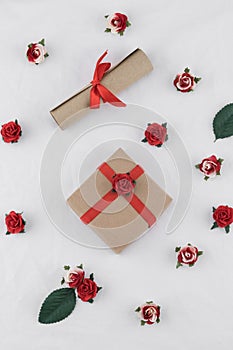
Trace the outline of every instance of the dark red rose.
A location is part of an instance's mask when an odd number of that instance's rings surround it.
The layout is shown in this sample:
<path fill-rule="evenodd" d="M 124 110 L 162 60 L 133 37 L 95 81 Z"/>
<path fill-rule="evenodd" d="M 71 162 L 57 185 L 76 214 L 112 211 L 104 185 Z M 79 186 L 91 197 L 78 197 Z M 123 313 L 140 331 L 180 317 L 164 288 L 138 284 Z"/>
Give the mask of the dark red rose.
<path fill-rule="evenodd" d="M 141 141 L 146 142 L 147 142 L 151 145 L 156 146 L 160 146 L 165 142 L 167 138 L 167 134 L 166 123 L 161 125 L 157 123 L 151 123 L 153 124 L 148 124 L 148 126 L 144 134 L 145 134 L 145 139 Z"/>
<path fill-rule="evenodd" d="M 185 264 L 191 266 L 195 264 L 198 259 L 199 256 L 203 254 L 203 252 L 198 250 L 198 248 L 188 244 L 188 245 L 181 248 L 180 247 L 176 248 L 177 253 L 178 251 L 177 259 L 178 263 L 177 264 L 177 268 L 183 264 Z"/>
<path fill-rule="evenodd" d="M 80 268 L 76 267 L 75 269 L 69 270 L 65 280 L 69 287 L 73 288 L 77 288 L 83 283 L 84 275 L 85 275 L 84 271 Z"/>
<path fill-rule="evenodd" d="M 184 73 L 180 74 L 177 75 L 173 83 L 177 90 L 186 93 L 184 92 L 189 92 L 193 90 L 195 86 L 201 79 L 190 74 L 190 70 L 189 68 L 185 68 Z"/>
<path fill-rule="evenodd" d="M 115 13 L 114 15 L 110 16 L 108 16 L 108 28 L 112 31 L 110 32 L 117 33 L 123 33 L 126 28 L 129 24 L 128 22 L 128 18 L 126 15 L 119 13 Z"/>
<path fill-rule="evenodd" d="M 28 49 L 26 54 L 28 59 L 28 61 L 33 63 L 38 64 L 44 61 L 44 60 L 48 55 L 48 54 L 44 45 L 44 39 L 43 39 L 38 43 L 32 43 L 28 45 Z"/>
<path fill-rule="evenodd" d="M 96 295 L 98 291 L 98 287 L 96 283 L 91 279 L 85 277 L 82 283 L 77 289 L 78 296 L 82 301 L 87 302 L 93 299 Z"/>
<path fill-rule="evenodd" d="M 209 157 L 202 160 L 201 164 L 200 164 L 196 167 L 199 167 L 200 171 L 204 173 L 206 177 L 206 178 L 213 177 L 216 175 L 220 175 L 221 165 L 223 161 L 223 159 L 217 159 L 215 155 L 213 155 Z"/>
<path fill-rule="evenodd" d="M 233 209 L 232 207 L 220 205 L 219 207 L 215 209 L 213 213 L 213 217 L 217 225 L 218 226 L 222 228 L 226 227 L 232 224 L 233 222 Z"/>
<path fill-rule="evenodd" d="M 21 126 L 19 125 L 17 120 L 13 121 L 11 121 L 3 125 L 2 124 L 1 134 L 4 142 L 9 143 L 14 143 L 18 142 L 19 139 L 22 134 Z"/>
<path fill-rule="evenodd" d="M 135 182 L 131 177 L 129 174 L 116 174 L 113 178 L 112 182 L 113 188 L 117 193 L 119 195 L 126 195 L 131 194 L 135 186 Z"/>
<path fill-rule="evenodd" d="M 6 215 L 5 219 L 5 223 L 7 227 L 7 234 L 12 233 L 10 234 L 15 234 L 19 233 L 24 232 L 24 228 L 26 223 L 23 218 L 22 215 L 22 214 L 14 212 L 16 211 L 11 211 L 10 213 Z"/>
<path fill-rule="evenodd" d="M 160 320 L 160 306 L 157 305 L 153 303 L 146 303 L 140 307 L 140 313 L 139 315 L 141 319 L 142 323 L 142 324 L 146 323 L 150 325 L 155 323 L 156 322 L 158 323 Z"/>

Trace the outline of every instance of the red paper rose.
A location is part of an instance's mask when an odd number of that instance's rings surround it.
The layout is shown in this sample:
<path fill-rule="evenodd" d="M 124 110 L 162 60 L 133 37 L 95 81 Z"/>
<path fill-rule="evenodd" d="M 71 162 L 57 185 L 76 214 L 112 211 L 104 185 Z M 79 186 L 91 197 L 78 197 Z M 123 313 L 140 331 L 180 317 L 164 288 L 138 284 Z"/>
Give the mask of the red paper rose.
<path fill-rule="evenodd" d="M 141 325 L 149 324 L 150 325 L 154 324 L 155 322 L 158 323 L 160 322 L 160 306 L 153 303 L 153 301 L 149 302 L 147 302 L 141 306 L 140 306 L 134 311 L 137 312 L 138 312 L 139 317 L 141 320 Z"/>
<path fill-rule="evenodd" d="M 230 226 L 233 222 L 233 208 L 226 205 L 226 206 L 221 205 L 216 208 L 216 210 L 213 206 L 213 218 L 215 221 L 211 229 L 213 229 L 217 227 L 225 228 L 226 233 L 229 233 L 230 229 Z"/>
<path fill-rule="evenodd" d="M 68 270 L 68 272 L 66 278 L 63 280 L 70 286 L 68 287 L 74 288 L 78 288 L 83 282 L 85 273 L 81 267 L 76 267 L 71 270 L 70 270 L 69 266 L 67 266 L 64 268 Z"/>
<path fill-rule="evenodd" d="M 126 28 L 130 26 L 132 24 L 128 21 L 128 17 L 124 14 L 118 13 L 116 13 L 112 15 L 111 16 L 107 15 L 104 17 L 107 18 L 107 27 L 105 31 L 106 32 L 111 32 L 117 34 L 123 35 Z"/>
<path fill-rule="evenodd" d="M 18 123 L 17 118 L 15 121 L 11 121 L 3 125 L 2 126 L 1 133 L 3 141 L 7 143 L 14 143 L 18 142 L 19 139 L 22 134 L 21 126 Z"/>
<path fill-rule="evenodd" d="M 43 39 L 37 43 L 32 43 L 28 45 L 28 49 L 26 54 L 28 59 L 28 61 L 33 63 L 38 64 L 44 61 L 45 58 L 49 56 L 46 50 L 45 45 L 45 40 Z"/>
<path fill-rule="evenodd" d="M 185 68 L 184 73 L 180 74 L 177 75 L 173 83 L 177 90 L 181 92 L 189 92 L 194 90 L 195 84 L 197 84 L 201 79 L 194 76 L 189 73 L 190 71 L 190 69 L 189 68 Z"/>
<path fill-rule="evenodd" d="M 167 141 L 168 137 L 167 132 L 167 123 L 164 123 L 161 125 L 157 123 L 153 123 L 151 124 L 149 123 L 144 133 L 145 137 L 142 141 L 143 142 L 147 142 L 151 145 L 154 146 L 161 147 L 164 142 Z"/>
<path fill-rule="evenodd" d="M 187 265 L 191 266 L 190 267 L 194 265 L 198 259 L 199 256 L 203 254 L 203 252 L 198 250 L 197 247 L 192 246 L 191 244 L 187 244 L 187 245 L 181 248 L 182 247 L 176 247 L 175 251 L 178 253 L 177 258 L 177 263 L 176 268 L 178 268 L 184 264 Z"/>
<path fill-rule="evenodd" d="M 82 283 L 77 289 L 78 296 L 82 301 L 86 302 L 90 302 L 92 303 L 97 294 L 99 289 L 97 285 L 92 278 L 85 278 Z"/>
<path fill-rule="evenodd" d="M 196 168 L 200 170 L 201 172 L 205 174 L 205 175 L 204 179 L 207 180 L 211 177 L 215 177 L 216 175 L 220 175 L 220 171 L 221 169 L 222 163 L 224 160 L 220 158 L 217 159 L 215 155 L 210 156 L 210 157 L 203 159 L 201 163 L 196 165 Z"/>
<path fill-rule="evenodd" d="M 22 216 L 22 213 L 17 213 L 14 211 L 12 211 L 8 214 L 6 214 L 5 221 L 6 227 L 7 225 L 7 230 L 6 234 L 12 234 L 23 233 L 26 223 Z"/>
<path fill-rule="evenodd" d="M 117 174 L 113 177 L 112 182 L 113 190 L 117 192 L 118 195 L 129 195 L 133 190 L 135 186 L 136 182 L 131 178 L 130 174 L 129 174 L 125 173 L 127 174 Z"/>

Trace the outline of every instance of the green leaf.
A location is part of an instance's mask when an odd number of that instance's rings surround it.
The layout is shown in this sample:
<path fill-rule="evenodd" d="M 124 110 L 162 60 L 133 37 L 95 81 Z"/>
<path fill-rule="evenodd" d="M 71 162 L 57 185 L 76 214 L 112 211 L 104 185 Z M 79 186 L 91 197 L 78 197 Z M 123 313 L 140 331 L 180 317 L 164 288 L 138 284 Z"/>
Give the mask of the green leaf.
<path fill-rule="evenodd" d="M 27 46 L 30 48 L 31 48 L 33 44 L 32 43 Z"/>
<path fill-rule="evenodd" d="M 156 320 L 156 323 L 160 323 L 160 319 L 158 317 Z"/>
<path fill-rule="evenodd" d="M 152 304 L 154 302 L 152 301 L 147 301 L 146 303 L 148 304 Z"/>
<path fill-rule="evenodd" d="M 148 142 L 146 138 L 145 137 L 143 140 L 140 141 L 145 143 Z"/>
<path fill-rule="evenodd" d="M 215 212 L 216 208 L 214 207 L 212 207 L 212 211 Z"/>
<path fill-rule="evenodd" d="M 165 141 L 165 143 L 168 139 L 168 134 L 166 134 Z"/>
<path fill-rule="evenodd" d="M 209 178 L 208 176 L 205 176 L 204 179 L 205 180 L 207 181 Z"/>
<path fill-rule="evenodd" d="M 92 304 L 94 301 L 94 299 L 90 299 L 86 302 L 88 302 Z"/>
<path fill-rule="evenodd" d="M 41 44 L 43 46 L 45 46 L 45 39 L 44 38 L 37 43 Z"/>
<path fill-rule="evenodd" d="M 182 264 L 178 262 L 177 261 L 176 269 L 180 267 L 181 265 L 182 267 Z"/>
<path fill-rule="evenodd" d="M 94 281 L 94 274 L 92 272 L 89 277 L 90 279 L 90 280 Z"/>
<path fill-rule="evenodd" d="M 45 53 L 44 57 L 46 58 L 50 55 L 48 53 Z"/>
<path fill-rule="evenodd" d="M 156 145 L 156 147 L 161 147 L 162 145 L 163 144 L 160 144 Z"/>
<path fill-rule="evenodd" d="M 229 225 L 225 227 L 225 232 L 228 233 L 230 232 L 230 225 Z"/>
<path fill-rule="evenodd" d="M 106 18 L 107 18 L 110 16 L 108 15 L 103 16 Z"/>
<path fill-rule="evenodd" d="M 144 320 L 141 320 L 141 326 L 144 326 L 146 323 Z"/>
<path fill-rule="evenodd" d="M 110 28 L 106 28 L 105 31 L 106 32 L 111 32 L 111 29 Z"/>
<path fill-rule="evenodd" d="M 190 70 L 187 66 L 184 70 L 185 73 L 189 73 L 190 71 Z"/>
<path fill-rule="evenodd" d="M 214 222 L 211 228 L 211 230 L 218 227 L 217 222 Z"/>
<path fill-rule="evenodd" d="M 68 271 L 70 268 L 70 266 L 69 265 L 65 265 L 64 268 L 64 270 Z"/>
<path fill-rule="evenodd" d="M 200 164 L 196 164 L 195 167 L 195 168 L 200 169 Z"/>
<path fill-rule="evenodd" d="M 189 267 L 195 266 L 194 265 L 194 263 L 190 264 L 189 263 Z"/>
<path fill-rule="evenodd" d="M 196 84 L 203 78 L 198 77 L 194 77 L 194 81 Z"/>
<path fill-rule="evenodd" d="M 233 135 L 233 103 L 230 103 L 222 108 L 215 116 L 213 122 L 213 130 L 216 138 L 215 141 L 218 139 L 225 138 L 229 137 Z"/>
<path fill-rule="evenodd" d="M 138 307 L 135 309 L 135 312 L 139 312 L 141 309 L 142 308 Z"/>
<path fill-rule="evenodd" d="M 64 319 L 70 315 L 74 309 L 76 304 L 76 299 L 75 290 L 72 288 L 62 288 L 54 291 L 45 299 L 40 309 L 38 321 L 44 324 L 49 324 L 58 322 Z"/>
<path fill-rule="evenodd" d="M 97 293 L 104 287 L 99 287 L 98 285 L 97 289 Z"/>
<path fill-rule="evenodd" d="M 179 252 L 181 248 L 182 247 L 176 247 L 175 250 L 175 252 Z"/>
<path fill-rule="evenodd" d="M 203 255 L 203 251 L 198 251 L 198 254 L 196 255 L 200 256 Z"/>
<path fill-rule="evenodd" d="M 217 170 L 216 175 L 221 175 L 219 170 L 218 172 Z"/>
<path fill-rule="evenodd" d="M 11 234 L 8 230 L 6 233 L 6 235 L 10 235 Z"/>
<path fill-rule="evenodd" d="M 162 126 L 165 128 L 167 128 L 167 122 L 163 123 L 162 122 Z"/>
<path fill-rule="evenodd" d="M 77 268 L 83 269 L 83 264 L 79 264 L 81 265 L 77 266 Z"/>
<path fill-rule="evenodd" d="M 218 162 L 222 164 L 224 160 L 225 159 L 220 158 L 219 157 Z"/>
<path fill-rule="evenodd" d="M 131 26 L 131 24 L 127 19 L 126 25 L 127 27 Z"/>
<path fill-rule="evenodd" d="M 124 35 L 124 31 L 122 31 L 118 32 L 119 35 L 122 36 Z"/>
<path fill-rule="evenodd" d="M 61 284 L 62 286 L 65 282 L 65 278 L 63 277 L 62 277 Z"/>

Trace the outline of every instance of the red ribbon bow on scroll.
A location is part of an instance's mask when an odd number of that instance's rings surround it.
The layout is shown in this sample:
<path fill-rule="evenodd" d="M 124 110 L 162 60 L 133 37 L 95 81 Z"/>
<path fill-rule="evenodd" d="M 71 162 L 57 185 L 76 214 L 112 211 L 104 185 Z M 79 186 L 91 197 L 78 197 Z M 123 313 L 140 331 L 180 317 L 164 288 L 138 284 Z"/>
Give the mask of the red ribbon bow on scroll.
<path fill-rule="evenodd" d="M 89 224 L 93 220 L 109 206 L 112 202 L 118 198 L 119 194 L 112 189 L 104 195 L 98 202 L 79 218 L 86 224 Z M 123 196 L 141 217 L 147 222 L 150 228 L 156 221 L 156 217 L 154 215 L 145 205 L 138 197 L 132 192 L 129 194 Z M 113 180 L 116 175 L 113 169 L 105 162 L 98 168 L 105 177 L 113 184 Z M 136 165 L 129 174 L 131 179 L 134 181 L 142 175 L 145 171 L 138 165 Z"/>
<path fill-rule="evenodd" d="M 108 102 L 113 105 L 119 107 L 124 107 L 127 105 L 126 104 L 116 97 L 113 93 L 100 83 L 105 73 L 110 69 L 111 65 L 112 64 L 108 62 L 106 63 L 100 63 L 107 54 L 106 50 L 103 55 L 97 61 L 93 79 L 91 82 L 92 87 L 90 93 L 90 108 L 94 109 L 95 108 L 99 108 L 100 104 L 100 98 L 102 98 L 103 102 Z"/>

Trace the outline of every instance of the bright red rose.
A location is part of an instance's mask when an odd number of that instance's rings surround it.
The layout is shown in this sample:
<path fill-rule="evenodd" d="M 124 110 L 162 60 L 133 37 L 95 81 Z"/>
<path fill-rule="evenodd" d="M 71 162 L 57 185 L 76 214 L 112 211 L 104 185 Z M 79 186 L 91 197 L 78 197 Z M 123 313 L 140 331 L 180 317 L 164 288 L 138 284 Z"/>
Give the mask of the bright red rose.
<path fill-rule="evenodd" d="M 23 218 L 22 215 L 22 214 L 14 212 L 16 211 L 11 211 L 10 213 L 6 215 L 5 219 L 5 223 L 7 227 L 7 234 L 15 234 L 24 232 L 24 230 L 26 223 Z"/>
<path fill-rule="evenodd" d="M 87 302 L 95 298 L 98 291 L 98 287 L 96 283 L 91 279 L 87 278 L 85 278 L 82 283 L 77 289 L 78 296 L 82 301 Z"/>
<path fill-rule="evenodd" d="M 224 159 L 219 158 L 218 160 L 215 155 L 213 155 L 209 157 L 202 160 L 202 162 L 195 167 L 201 169 L 199 170 L 205 174 L 205 179 L 208 179 L 209 177 L 213 177 L 216 175 L 220 175 L 220 172 L 223 160 Z"/>
<path fill-rule="evenodd" d="M 128 17 L 124 14 L 120 13 L 116 13 L 110 16 L 105 16 L 107 19 L 107 27 L 106 31 L 109 32 L 121 34 L 122 36 L 126 28 L 127 27 L 131 25 L 129 21 L 128 22 Z"/>
<path fill-rule="evenodd" d="M 218 227 L 224 228 L 232 224 L 233 222 L 233 209 L 232 207 L 220 205 L 219 207 L 215 209 L 213 213 L 213 217 Z"/>
<path fill-rule="evenodd" d="M 2 124 L 1 134 L 4 142 L 9 143 L 14 143 L 18 142 L 19 139 L 22 134 L 21 126 L 19 125 L 17 120 L 13 121 L 11 121 L 3 125 Z"/>
<path fill-rule="evenodd" d="M 159 147 L 168 139 L 167 134 L 166 123 L 161 125 L 157 123 L 151 123 L 153 124 L 148 124 L 148 126 L 144 133 L 145 135 L 145 139 L 142 140 L 142 142 L 147 142 L 151 145 Z"/>
<path fill-rule="evenodd" d="M 131 194 L 135 186 L 135 182 L 131 177 L 129 174 L 116 174 L 113 178 L 112 182 L 113 188 L 117 193 L 119 195 L 126 195 Z"/>
<path fill-rule="evenodd" d="M 73 288 L 77 288 L 83 283 L 84 275 L 85 275 L 84 271 L 80 268 L 77 267 L 73 269 L 68 271 L 68 273 L 65 279 L 65 281 L 69 286 L 69 287 Z"/>
<path fill-rule="evenodd" d="M 138 315 L 141 320 L 141 325 L 149 324 L 150 325 L 154 324 L 155 322 L 158 323 L 160 322 L 160 306 L 155 304 L 152 302 L 147 302 L 136 309 L 135 311 L 138 312 Z"/>
<path fill-rule="evenodd" d="M 185 92 L 189 92 L 193 90 L 195 85 L 196 84 L 202 79 L 200 78 L 195 77 L 188 72 L 190 72 L 189 68 L 185 68 L 184 73 L 180 74 L 177 75 L 173 83 L 175 87 L 176 87 L 178 91 L 185 93 Z"/>

